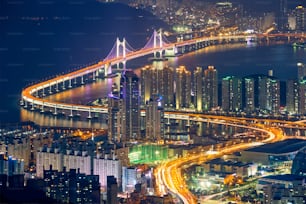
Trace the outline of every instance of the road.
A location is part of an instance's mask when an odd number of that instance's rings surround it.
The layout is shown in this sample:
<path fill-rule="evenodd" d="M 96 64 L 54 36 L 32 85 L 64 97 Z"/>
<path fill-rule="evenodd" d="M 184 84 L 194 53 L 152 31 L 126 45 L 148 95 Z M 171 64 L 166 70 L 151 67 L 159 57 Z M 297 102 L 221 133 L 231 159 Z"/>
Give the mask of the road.
<path fill-rule="evenodd" d="M 261 141 L 250 143 L 244 143 L 226 147 L 222 150 L 214 153 L 213 154 L 209 153 L 190 155 L 186 157 L 179 158 L 162 164 L 156 168 L 155 174 L 156 180 L 157 192 L 162 195 L 167 193 L 167 190 L 173 193 L 179 197 L 185 204 L 197 204 L 198 202 L 197 198 L 189 191 L 183 177 L 182 173 L 182 169 L 186 166 L 192 164 L 196 164 L 206 162 L 224 155 L 261 145 L 265 143 L 271 143 L 279 141 L 284 139 L 283 132 L 278 128 L 256 123 L 250 124 L 246 124 L 244 120 L 241 120 L 241 124 L 238 123 L 239 119 L 237 118 L 223 117 L 222 120 L 218 120 L 210 121 L 212 123 L 222 124 L 226 124 L 231 126 L 242 127 L 253 130 L 260 131 L 266 134 L 268 136 Z M 228 118 L 228 120 L 225 119 Z"/>

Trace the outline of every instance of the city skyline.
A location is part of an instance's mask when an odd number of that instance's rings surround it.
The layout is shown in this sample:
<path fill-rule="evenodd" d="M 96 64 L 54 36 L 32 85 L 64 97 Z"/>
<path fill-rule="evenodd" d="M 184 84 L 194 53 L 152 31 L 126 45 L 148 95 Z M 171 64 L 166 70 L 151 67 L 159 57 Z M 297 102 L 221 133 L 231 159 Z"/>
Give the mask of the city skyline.
<path fill-rule="evenodd" d="M 305 169 L 306 130 L 305 117 L 306 112 L 305 49 L 306 9 L 297 2 L 274 0 L 275 8 L 270 8 L 270 2 L 261 10 L 262 2 L 255 1 L 251 4 L 239 1 L 234 2 L 157 0 L 133 0 L 127 1 L 99 0 L 101 1 L 25 2 L 4 2 L 4 11 L 0 21 L 4 28 L 1 52 L 4 56 L 0 62 L 0 84 L 3 97 L 0 113 L 0 202 L 15 203 L 105 203 L 109 204 L 130 203 L 175 203 L 194 204 L 210 202 L 226 203 L 230 202 L 272 204 L 277 200 L 286 203 L 297 203 L 306 202 Z M 9 123 L 13 117 L 17 123 Z"/>

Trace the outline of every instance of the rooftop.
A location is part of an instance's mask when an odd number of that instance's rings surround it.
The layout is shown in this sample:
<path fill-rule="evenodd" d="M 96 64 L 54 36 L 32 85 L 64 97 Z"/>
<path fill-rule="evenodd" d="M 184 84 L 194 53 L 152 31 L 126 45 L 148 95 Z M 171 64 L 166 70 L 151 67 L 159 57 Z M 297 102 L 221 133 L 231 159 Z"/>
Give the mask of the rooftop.
<path fill-rule="evenodd" d="M 264 179 L 268 179 L 272 180 L 285 181 L 294 181 L 301 180 L 305 179 L 305 177 L 292 174 L 286 174 L 282 175 L 272 175 L 261 178 Z"/>
<path fill-rule="evenodd" d="M 306 141 L 301 139 L 289 139 L 282 141 L 271 144 L 267 144 L 257 147 L 246 150 L 244 151 L 251 152 L 258 152 L 276 154 L 281 154 L 294 152 L 299 150 L 306 146 Z"/>

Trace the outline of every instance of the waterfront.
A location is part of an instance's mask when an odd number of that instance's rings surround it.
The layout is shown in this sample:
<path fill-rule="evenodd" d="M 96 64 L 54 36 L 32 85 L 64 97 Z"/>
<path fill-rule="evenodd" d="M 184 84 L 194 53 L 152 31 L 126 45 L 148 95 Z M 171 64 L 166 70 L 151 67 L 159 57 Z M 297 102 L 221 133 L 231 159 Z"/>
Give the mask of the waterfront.
<path fill-rule="evenodd" d="M 286 44 L 274 45 L 267 46 L 252 44 L 230 44 L 208 47 L 179 57 L 171 58 L 168 61 L 160 62 L 174 68 L 180 65 L 186 65 L 191 72 L 198 66 L 206 67 L 213 64 L 217 69 L 219 74 L 219 80 L 226 75 L 234 75 L 241 77 L 253 74 L 267 74 L 269 70 L 273 70 L 275 76 L 281 80 L 294 79 L 297 74 L 297 70 L 296 66 L 297 62 L 304 62 L 305 50 L 301 49 L 295 49 Z M 114 78 L 100 79 L 97 82 L 89 84 L 49 96 L 47 97 L 52 101 L 80 104 L 87 104 L 99 98 L 105 98 L 111 89 L 111 86 L 114 82 L 119 83 L 119 77 Z M 72 127 L 73 122 L 77 122 L 77 126 L 86 128 L 90 127 L 99 128 L 106 128 L 106 122 L 105 118 L 97 119 L 90 121 L 79 118 L 75 119 L 60 117 L 56 117 L 51 114 L 47 115 L 22 109 L 20 113 L 20 117 L 21 121 L 31 120 L 45 126 L 65 126 Z M 126 63 L 127 67 L 134 69 L 137 74 L 140 75 L 140 68 L 149 63 L 146 57 Z"/>

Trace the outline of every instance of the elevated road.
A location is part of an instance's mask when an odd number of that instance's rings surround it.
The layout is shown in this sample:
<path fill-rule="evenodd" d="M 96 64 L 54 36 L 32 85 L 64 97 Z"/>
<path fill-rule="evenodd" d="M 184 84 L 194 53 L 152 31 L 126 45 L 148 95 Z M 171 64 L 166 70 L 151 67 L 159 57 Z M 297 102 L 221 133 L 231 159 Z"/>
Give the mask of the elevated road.
<path fill-rule="evenodd" d="M 213 154 L 208 153 L 204 154 L 191 155 L 186 157 L 176 159 L 162 164 L 156 169 L 155 174 L 156 178 L 156 182 L 160 195 L 166 194 L 168 190 L 169 191 L 175 194 L 186 204 L 197 204 L 198 202 L 197 198 L 189 191 L 185 182 L 183 178 L 182 172 L 182 168 L 191 164 L 202 163 L 222 156 L 228 154 L 264 144 L 265 143 L 270 143 L 282 140 L 284 137 L 282 131 L 278 128 L 268 126 L 259 124 L 246 125 L 243 120 L 240 125 L 236 120 L 233 124 L 233 118 L 223 118 L 222 120 L 218 119 L 210 122 L 212 123 L 221 124 L 225 124 L 230 126 L 241 127 L 251 130 L 255 130 L 264 133 L 266 136 L 264 140 L 251 143 L 244 143 L 238 144 L 231 146 L 226 147 L 220 151 L 216 152 Z"/>

